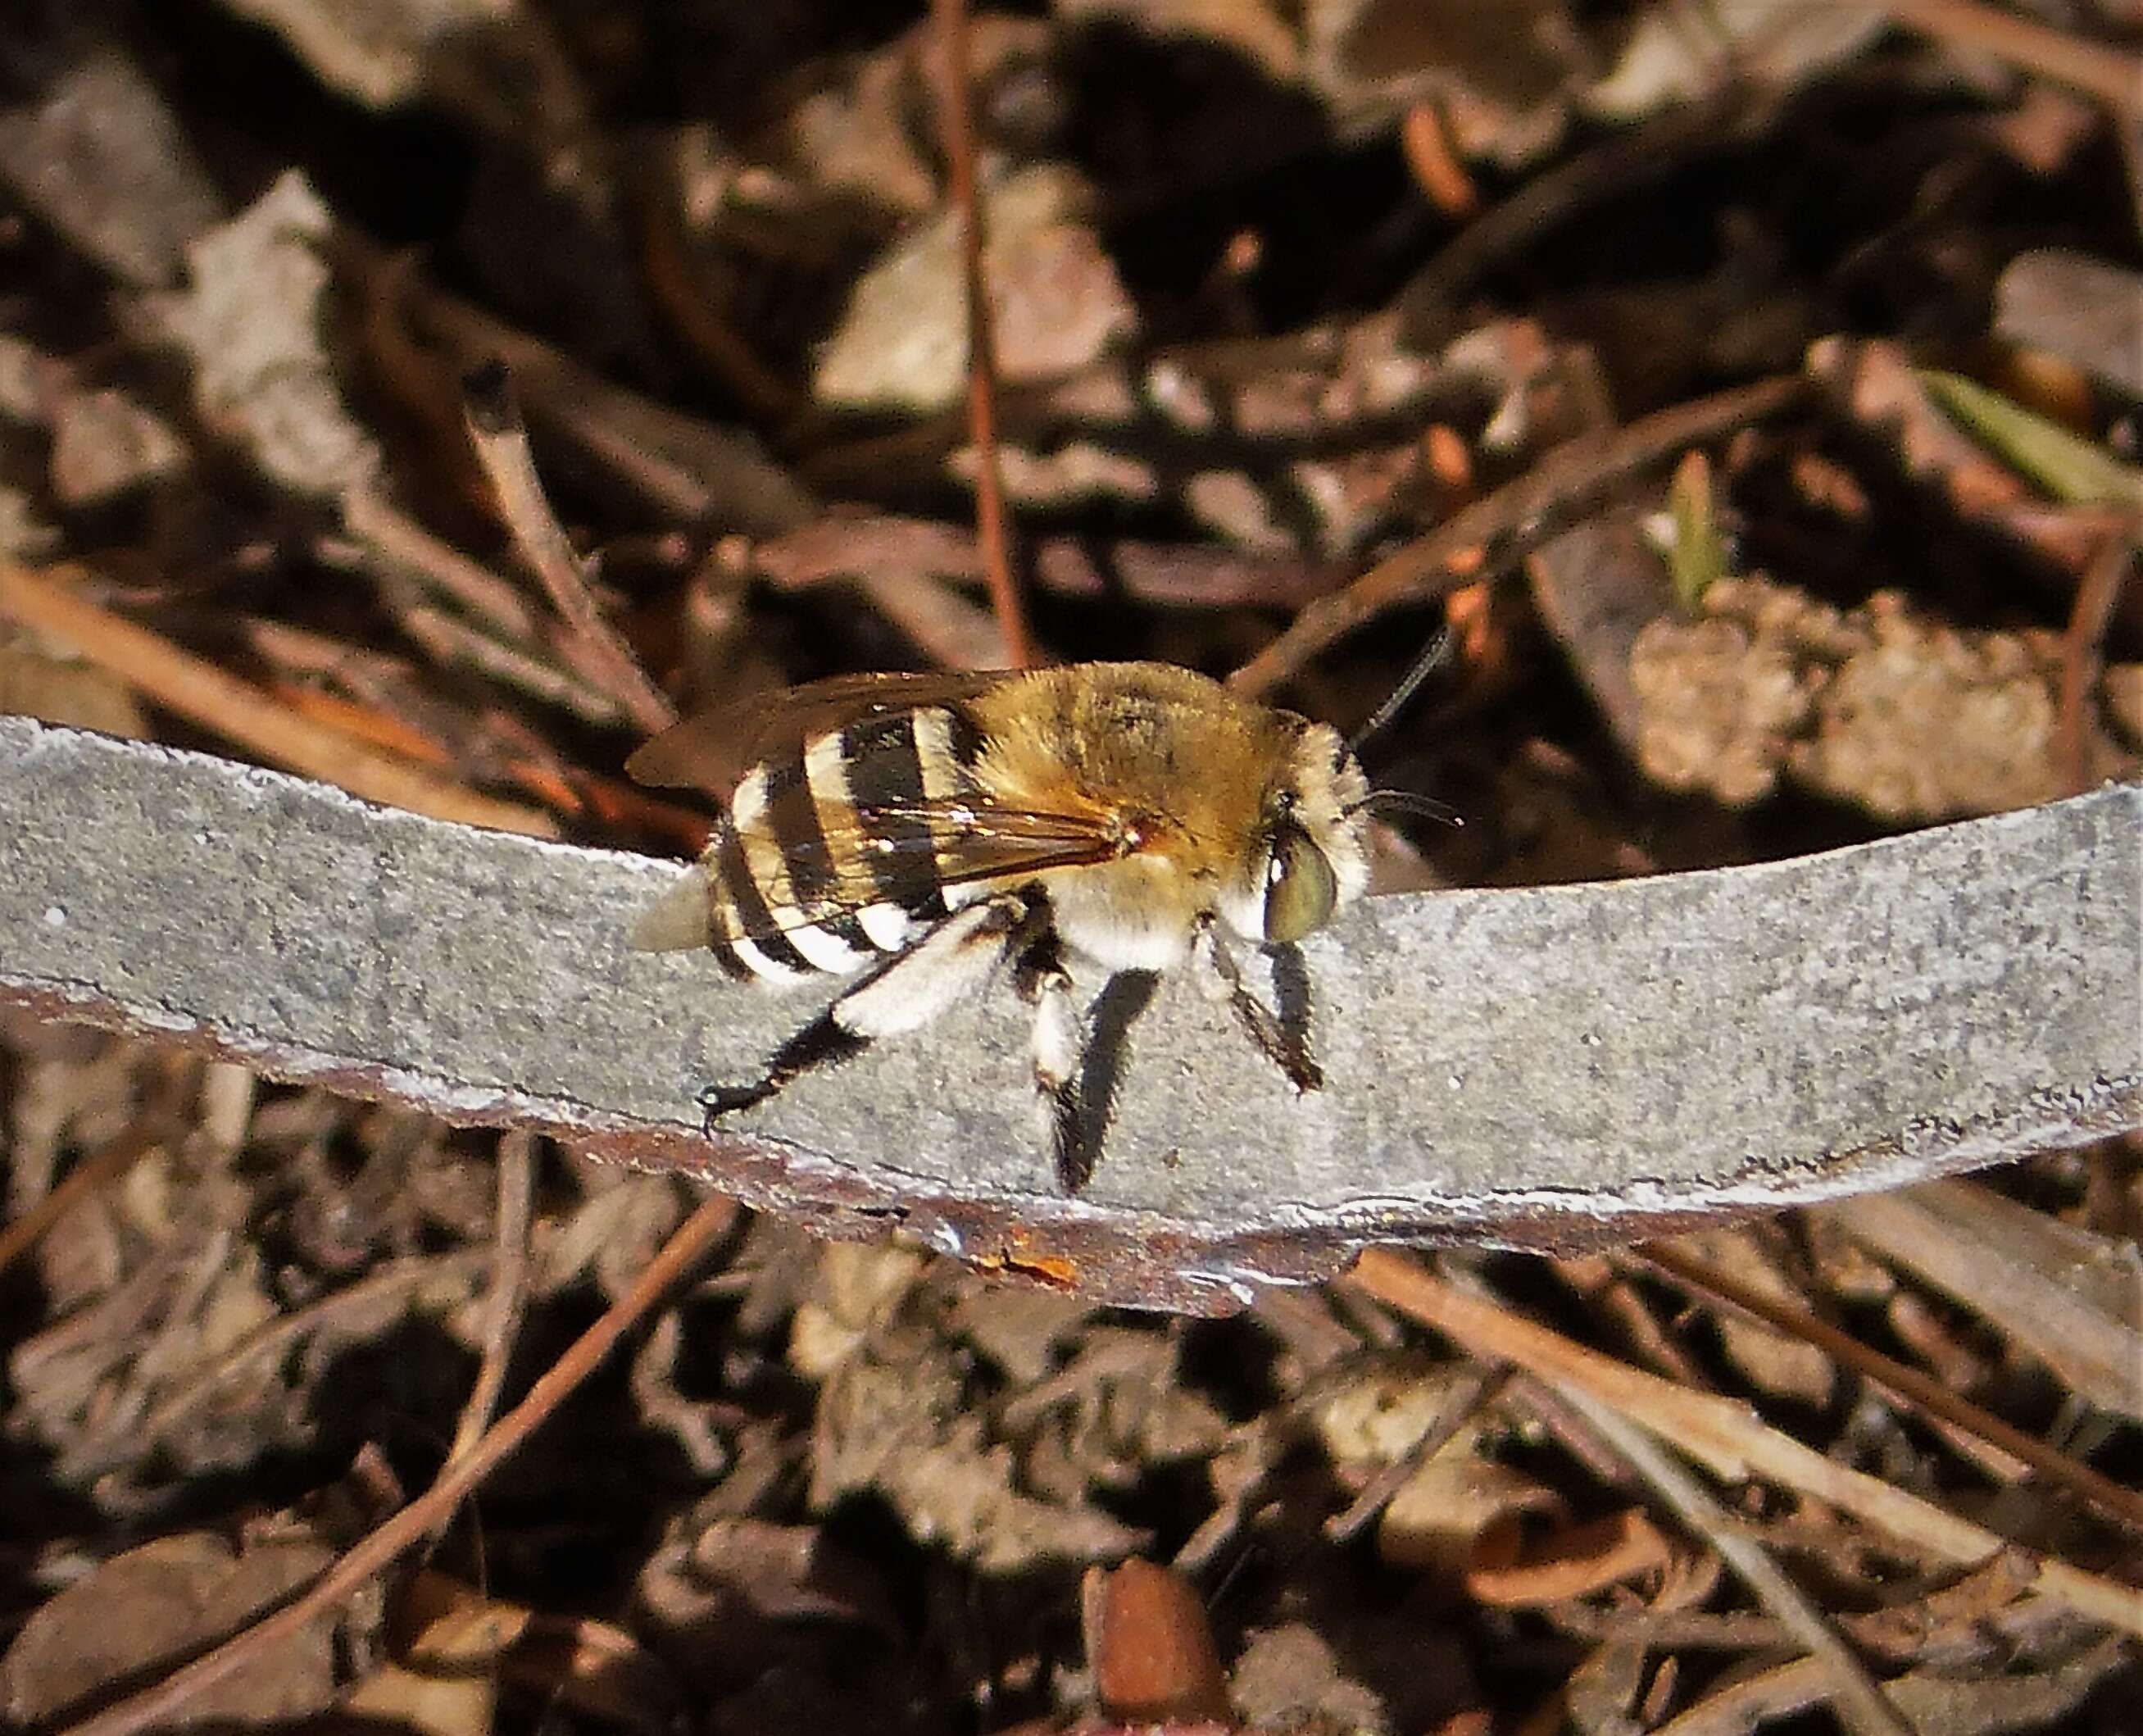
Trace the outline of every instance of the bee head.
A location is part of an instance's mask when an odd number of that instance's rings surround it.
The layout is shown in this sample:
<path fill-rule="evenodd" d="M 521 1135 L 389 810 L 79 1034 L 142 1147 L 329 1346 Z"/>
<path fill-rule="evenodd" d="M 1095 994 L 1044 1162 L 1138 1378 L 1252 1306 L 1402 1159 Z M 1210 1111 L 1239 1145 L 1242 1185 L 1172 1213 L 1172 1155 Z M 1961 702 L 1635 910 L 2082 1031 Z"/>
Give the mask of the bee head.
<path fill-rule="evenodd" d="M 1360 895 L 1368 884 L 1368 864 L 1362 810 L 1369 791 L 1367 781 L 1352 752 L 1329 726 L 1293 719 L 1299 726 L 1280 773 L 1265 802 L 1244 885 L 1223 904 L 1223 915 L 1245 939 L 1266 945 L 1289 945 L 1324 925 L 1339 908 Z"/>

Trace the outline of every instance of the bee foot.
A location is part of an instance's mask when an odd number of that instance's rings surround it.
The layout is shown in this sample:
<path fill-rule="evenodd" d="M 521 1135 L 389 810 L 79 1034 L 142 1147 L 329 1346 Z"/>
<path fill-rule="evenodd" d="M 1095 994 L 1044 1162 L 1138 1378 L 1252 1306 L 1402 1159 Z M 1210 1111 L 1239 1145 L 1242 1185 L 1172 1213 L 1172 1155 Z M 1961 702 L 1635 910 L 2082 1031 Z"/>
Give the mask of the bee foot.
<path fill-rule="evenodd" d="M 773 1089 L 763 1083 L 747 1086 L 710 1084 L 700 1090 L 695 1099 L 702 1112 L 704 1130 L 711 1130 L 712 1124 L 720 1118 L 755 1105 L 773 1094 Z"/>

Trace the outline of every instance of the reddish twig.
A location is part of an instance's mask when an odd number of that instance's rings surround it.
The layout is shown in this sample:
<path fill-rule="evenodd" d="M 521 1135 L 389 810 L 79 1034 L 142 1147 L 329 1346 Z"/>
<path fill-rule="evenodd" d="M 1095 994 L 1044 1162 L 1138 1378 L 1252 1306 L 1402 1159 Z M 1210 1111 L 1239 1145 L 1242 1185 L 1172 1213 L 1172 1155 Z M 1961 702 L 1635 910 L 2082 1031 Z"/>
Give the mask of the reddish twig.
<path fill-rule="evenodd" d="M 1269 693 L 1338 639 L 1390 608 L 1436 600 L 1461 585 L 1494 576 L 1563 528 L 1616 486 L 1695 445 L 1789 409 L 1808 394 L 1808 383 L 1799 375 L 1774 377 L 1657 413 L 1628 426 L 1571 439 L 1547 454 L 1534 469 L 1486 496 L 1428 535 L 1403 548 L 1338 593 L 1309 603 L 1281 635 L 1229 677 L 1230 688 L 1249 697 Z"/>
<path fill-rule="evenodd" d="M 1675 1242 L 1654 1242 L 1636 1249 L 1636 1255 L 1685 1285 L 1708 1294 L 1790 1336 L 1804 1342 L 1923 1411 L 1986 1441 L 2082 1498 L 2131 1530 L 2143 1530 L 2143 1495 L 2125 1487 L 1972 1403 L 1938 1381 L 1858 1342 L 1804 1307 L 1778 1300 L 1718 1268 L 1691 1258 Z"/>
<path fill-rule="evenodd" d="M 938 97 L 950 193 L 963 217 L 963 265 L 969 331 L 969 424 L 977 457 L 977 526 L 984 555 L 986 579 L 1012 667 L 1032 667 L 1035 655 L 1012 571 L 1008 514 L 999 462 L 994 335 L 984 270 L 985 217 L 978 188 L 971 107 L 966 0 L 933 0 L 932 14 L 945 59 Z"/>
<path fill-rule="evenodd" d="M 713 302 L 714 288 L 705 274 L 693 268 L 680 216 L 673 177 L 666 176 L 645 188 L 636 203 L 637 231 L 645 281 L 656 305 L 702 365 L 756 419 L 778 425 L 791 423 L 809 408 L 797 388 L 765 361 Z"/>
<path fill-rule="evenodd" d="M 70 1728 L 62 1736 L 129 1736 L 174 1721 L 194 1696 L 291 1639 L 354 1595 L 405 1550 L 419 1544 L 494 1467 L 517 1450 L 609 1354 L 623 1336 L 668 1294 L 671 1287 L 734 1223 L 738 1208 L 731 1200 L 718 1195 L 704 1202 L 651 1258 L 630 1290 L 568 1348 L 534 1384 L 527 1396 L 465 1454 L 449 1462 L 431 1488 L 374 1529 L 303 1595 L 164 1680 Z"/>
<path fill-rule="evenodd" d="M 2083 573 L 2062 639 L 2059 696 L 2058 737 L 2061 761 L 2070 793 L 2081 793 L 2090 787 L 2089 740 L 2085 716 L 2086 700 L 2101 669 L 2101 647 L 2137 551 L 2136 526 L 2132 524 L 2111 538 Z"/>

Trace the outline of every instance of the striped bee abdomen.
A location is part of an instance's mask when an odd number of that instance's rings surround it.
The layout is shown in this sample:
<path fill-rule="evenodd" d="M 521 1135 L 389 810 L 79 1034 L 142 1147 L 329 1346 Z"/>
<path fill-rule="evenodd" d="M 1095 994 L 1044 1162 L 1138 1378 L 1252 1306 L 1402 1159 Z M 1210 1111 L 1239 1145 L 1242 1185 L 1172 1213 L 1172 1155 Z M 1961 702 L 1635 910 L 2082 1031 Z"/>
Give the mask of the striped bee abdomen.
<path fill-rule="evenodd" d="M 922 806 L 977 794 L 972 768 L 982 740 L 973 722 L 954 707 L 931 707 L 869 716 L 817 736 L 752 768 L 740 782 L 701 864 L 707 913 L 705 944 L 731 975 L 788 980 L 820 972 L 850 973 L 875 954 L 896 954 L 956 905 L 940 881 L 937 838 Z"/>

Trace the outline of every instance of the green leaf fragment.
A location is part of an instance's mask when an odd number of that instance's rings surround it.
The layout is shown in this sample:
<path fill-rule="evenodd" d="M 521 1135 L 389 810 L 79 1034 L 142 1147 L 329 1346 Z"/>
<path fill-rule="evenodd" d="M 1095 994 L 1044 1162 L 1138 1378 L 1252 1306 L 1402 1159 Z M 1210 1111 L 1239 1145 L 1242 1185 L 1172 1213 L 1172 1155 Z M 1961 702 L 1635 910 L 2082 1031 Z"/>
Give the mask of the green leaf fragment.
<path fill-rule="evenodd" d="M 2108 504 L 2143 510 L 2143 471 L 2117 460 L 2103 449 L 1968 377 L 1937 370 L 1918 370 L 1916 375 L 1936 402 L 1959 425 L 2057 500 L 2071 504 Z"/>

